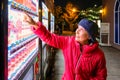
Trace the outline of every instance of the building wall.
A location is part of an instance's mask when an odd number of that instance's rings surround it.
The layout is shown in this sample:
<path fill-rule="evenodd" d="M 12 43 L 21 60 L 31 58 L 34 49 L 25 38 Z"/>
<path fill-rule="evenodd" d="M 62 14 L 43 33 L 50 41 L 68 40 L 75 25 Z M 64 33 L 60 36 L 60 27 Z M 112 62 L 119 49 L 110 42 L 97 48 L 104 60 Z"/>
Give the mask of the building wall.
<path fill-rule="evenodd" d="M 110 44 L 114 47 L 120 49 L 120 45 L 118 45 L 114 44 L 114 9 L 115 1 L 117 0 L 103 0 L 103 11 L 102 18 L 102 22 L 106 22 L 110 23 Z"/>

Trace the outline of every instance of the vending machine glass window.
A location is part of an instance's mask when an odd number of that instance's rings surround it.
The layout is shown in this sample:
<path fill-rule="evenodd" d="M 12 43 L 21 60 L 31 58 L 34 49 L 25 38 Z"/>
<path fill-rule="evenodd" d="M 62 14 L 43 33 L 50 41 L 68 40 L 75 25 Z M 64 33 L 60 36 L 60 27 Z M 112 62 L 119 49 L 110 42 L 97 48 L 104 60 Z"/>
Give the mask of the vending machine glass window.
<path fill-rule="evenodd" d="M 48 9 L 46 5 L 45 6 L 44 2 L 42 2 L 42 23 L 46 28 L 47 30 L 48 28 Z M 43 48 L 45 44 L 45 43 L 43 40 L 42 45 Z"/>
<path fill-rule="evenodd" d="M 39 47 L 38 49 L 39 40 L 37 36 L 32 32 L 30 26 L 26 23 L 24 21 L 24 11 L 26 11 L 34 20 L 38 21 L 38 0 L 9 0 L 8 3 L 8 80 L 13 80 L 18 79 L 23 72 L 27 69 L 27 67 L 32 61 L 35 57 L 37 55 L 38 51 Z"/>
<path fill-rule="evenodd" d="M 34 69 L 33 65 L 32 65 L 29 70 L 26 74 L 24 78 L 22 79 L 25 80 L 34 80 Z"/>

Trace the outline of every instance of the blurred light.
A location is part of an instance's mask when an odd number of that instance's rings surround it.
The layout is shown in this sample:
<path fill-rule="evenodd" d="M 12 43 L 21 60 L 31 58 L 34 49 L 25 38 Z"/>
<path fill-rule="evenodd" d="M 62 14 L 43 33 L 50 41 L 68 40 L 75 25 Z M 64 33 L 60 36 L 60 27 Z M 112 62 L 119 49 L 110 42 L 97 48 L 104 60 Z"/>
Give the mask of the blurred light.
<path fill-rule="evenodd" d="M 103 10 L 98 11 L 101 13 L 103 13 Z"/>
<path fill-rule="evenodd" d="M 74 12 L 78 11 L 74 8 L 71 10 Z"/>
<path fill-rule="evenodd" d="M 41 12 L 41 9 L 37 10 L 40 12 Z"/>

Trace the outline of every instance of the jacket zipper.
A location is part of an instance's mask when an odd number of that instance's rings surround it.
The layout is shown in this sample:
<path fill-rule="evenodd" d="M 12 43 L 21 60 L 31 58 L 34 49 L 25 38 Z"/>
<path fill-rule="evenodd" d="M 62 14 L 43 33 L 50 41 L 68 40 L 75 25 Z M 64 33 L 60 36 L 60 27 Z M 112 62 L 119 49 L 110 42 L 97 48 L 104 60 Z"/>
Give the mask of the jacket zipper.
<path fill-rule="evenodd" d="M 82 51 L 79 58 L 79 59 L 76 65 L 75 70 L 78 66 L 78 62 L 79 64 L 81 59 L 82 53 Z M 76 80 L 76 74 L 75 76 L 75 80 Z"/>

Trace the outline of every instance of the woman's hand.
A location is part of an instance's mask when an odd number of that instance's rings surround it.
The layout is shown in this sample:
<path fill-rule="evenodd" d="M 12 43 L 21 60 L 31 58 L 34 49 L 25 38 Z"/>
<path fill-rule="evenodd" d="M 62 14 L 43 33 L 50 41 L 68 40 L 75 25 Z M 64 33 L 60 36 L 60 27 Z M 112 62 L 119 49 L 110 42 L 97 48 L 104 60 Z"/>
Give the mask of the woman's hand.
<path fill-rule="evenodd" d="M 25 13 L 24 17 L 24 21 L 31 25 L 36 29 L 38 28 L 38 26 L 36 22 L 30 17 L 32 16 L 30 16 L 25 12 L 23 13 Z"/>

